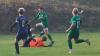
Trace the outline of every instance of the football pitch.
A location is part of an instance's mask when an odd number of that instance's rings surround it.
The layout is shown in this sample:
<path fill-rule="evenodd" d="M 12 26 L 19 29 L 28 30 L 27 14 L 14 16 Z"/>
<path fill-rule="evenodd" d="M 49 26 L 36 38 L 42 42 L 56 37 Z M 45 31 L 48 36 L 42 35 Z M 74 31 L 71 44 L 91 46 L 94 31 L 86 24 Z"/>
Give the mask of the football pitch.
<path fill-rule="evenodd" d="M 20 48 L 20 52 L 21 52 L 20 56 L 100 56 L 100 33 L 82 33 L 80 34 L 80 38 L 87 39 L 88 38 L 91 42 L 91 46 L 89 46 L 85 43 L 79 44 L 75 44 L 73 40 L 73 51 L 71 55 L 68 54 L 68 49 L 67 36 L 65 37 L 64 33 L 52 33 L 52 36 L 55 41 L 54 45 L 52 47 L 48 47 L 34 48 Z M 15 35 L 0 35 L 0 56 L 17 56 L 15 54 L 14 43 Z"/>

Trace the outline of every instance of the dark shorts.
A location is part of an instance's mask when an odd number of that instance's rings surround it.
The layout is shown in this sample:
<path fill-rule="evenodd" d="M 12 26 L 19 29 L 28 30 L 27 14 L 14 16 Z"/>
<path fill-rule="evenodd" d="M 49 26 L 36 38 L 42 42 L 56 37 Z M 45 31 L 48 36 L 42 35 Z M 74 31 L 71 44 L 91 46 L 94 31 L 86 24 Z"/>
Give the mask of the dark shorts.
<path fill-rule="evenodd" d="M 27 30 L 26 32 L 24 32 L 18 31 L 16 36 L 16 40 L 18 40 L 18 41 L 22 39 L 23 40 L 27 40 L 28 34 Z"/>
<path fill-rule="evenodd" d="M 79 31 L 73 31 L 75 32 L 70 32 L 68 35 L 68 40 L 70 40 L 74 38 L 74 40 L 78 40 L 79 38 Z"/>

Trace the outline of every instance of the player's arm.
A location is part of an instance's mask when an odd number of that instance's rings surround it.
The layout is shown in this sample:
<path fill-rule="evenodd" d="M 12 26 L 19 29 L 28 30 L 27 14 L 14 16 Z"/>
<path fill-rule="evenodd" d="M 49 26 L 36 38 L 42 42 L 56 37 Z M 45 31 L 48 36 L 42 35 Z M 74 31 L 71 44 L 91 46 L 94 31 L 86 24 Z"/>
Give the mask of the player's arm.
<path fill-rule="evenodd" d="M 85 10 L 82 10 L 78 13 L 81 17 L 82 15 L 84 11 Z M 80 24 L 82 24 L 82 20 L 80 20 Z"/>
<path fill-rule="evenodd" d="M 17 24 L 17 22 L 15 22 L 15 23 L 11 25 L 10 30 L 11 32 L 12 30 Z"/>
<path fill-rule="evenodd" d="M 33 19 L 29 21 L 29 25 L 30 24 L 33 22 L 35 22 L 35 19 L 36 21 L 39 16 L 39 13 L 37 13 L 33 18 Z"/>
<path fill-rule="evenodd" d="M 79 15 L 83 14 L 84 10 L 80 10 L 82 11 L 78 11 Z"/>
<path fill-rule="evenodd" d="M 18 18 L 17 17 L 15 23 L 12 24 L 10 28 L 10 31 L 12 31 L 15 26 L 16 26 L 18 22 Z"/>
<path fill-rule="evenodd" d="M 75 28 L 75 24 L 71 24 L 71 26 L 65 31 L 67 32 Z"/>
<path fill-rule="evenodd" d="M 34 16 L 33 19 L 29 21 L 29 25 L 30 24 L 35 21 L 35 20 Z"/>

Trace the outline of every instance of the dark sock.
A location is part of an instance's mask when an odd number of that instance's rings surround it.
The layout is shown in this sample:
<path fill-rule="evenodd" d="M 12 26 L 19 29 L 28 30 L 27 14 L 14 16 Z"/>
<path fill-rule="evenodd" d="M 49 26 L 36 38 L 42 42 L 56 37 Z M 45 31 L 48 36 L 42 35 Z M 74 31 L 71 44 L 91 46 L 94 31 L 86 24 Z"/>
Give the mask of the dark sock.
<path fill-rule="evenodd" d="M 16 54 L 21 54 L 19 52 L 19 48 L 18 43 L 15 43 Z"/>
<path fill-rule="evenodd" d="M 50 41 L 53 41 L 51 36 L 52 35 L 48 34 L 47 35 Z"/>
<path fill-rule="evenodd" d="M 74 42 L 77 43 L 81 43 L 86 41 L 82 39 L 81 39 L 78 40 Z"/>
<path fill-rule="evenodd" d="M 72 44 L 71 40 L 68 40 L 68 43 L 69 49 L 72 49 Z"/>
<path fill-rule="evenodd" d="M 44 35 L 44 32 L 41 32 L 40 35 L 40 37 Z"/>

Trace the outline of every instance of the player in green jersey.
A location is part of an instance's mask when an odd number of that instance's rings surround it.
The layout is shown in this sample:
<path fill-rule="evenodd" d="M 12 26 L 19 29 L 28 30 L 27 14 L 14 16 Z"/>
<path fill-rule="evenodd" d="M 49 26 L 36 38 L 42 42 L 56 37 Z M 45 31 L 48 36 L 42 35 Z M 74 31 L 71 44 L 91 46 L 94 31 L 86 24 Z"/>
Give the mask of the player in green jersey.
<path fill-rule="evenodd" d="M 37 11 L 38 11 L 35 16 L 35 18 L 31 21 L 36 21 L 36 20 L 40 22 L 36 24 L 36 27 L 41 26 L 43 27 L 43 30 L 40 35 L 41 36 L 45 34 L 47 35 L 49 40 L 50 40 L 51 44 L 49 45 L 52 46 L 54 42 L 52 39 L 52 38 L 48 31 L 48 17 L 47 13 L 43 10 L 43 7 L 39 6 L 38 5 Z"/>
<path fill-rule="evenodd" d="M 74 39 L 76 41 L 74 42 L 78 44 L 79 43 L 85 42 L 89 44 L 90 46 L 90 42 L 87 38 L 87 40 L 79 39 L 79 36 L 80 32 L 79 34 L 80 26 L 80 20 L 81 22 L 80 18 L 78 8 L 74 8 L 72 12 L 73 16 L 70 21 L 70 25 L 71 23 L 70 27 L 65 31 L 68 32 L 68 42 L 69 50 L 69 54 L 71 54 L 72 48 L 72 41 L 70 40 Z M 79 12 L 82 13 L 84 11 Z"/>

